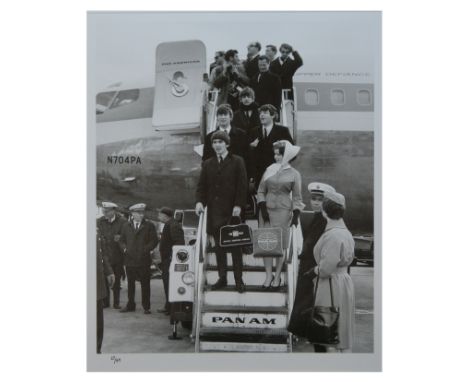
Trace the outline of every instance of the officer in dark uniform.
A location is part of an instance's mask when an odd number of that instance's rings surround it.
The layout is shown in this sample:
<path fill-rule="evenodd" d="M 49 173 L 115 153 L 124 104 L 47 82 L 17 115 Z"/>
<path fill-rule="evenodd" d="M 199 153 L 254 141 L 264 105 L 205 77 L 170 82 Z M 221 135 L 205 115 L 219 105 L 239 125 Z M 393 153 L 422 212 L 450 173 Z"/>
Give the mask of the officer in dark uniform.
<path fill-rule="evenodd" d="M 313 269 L 317 264 L 314 257 L 313 252 L 314 247 L 326 228 L 327 221 L 322 214 L 322 204 L 325 192 L 335 192 L 334 188 L 329 185 L 323 183 L 313 182 L 308 185 L 308 189 L 311 195 L 311 206 L 313 213 L 310 221 L 305 221 L 305 217 L 310 217 L 311 214 L 301 214 L 301 225 L 303 229 L 303 234 L 304 240 L 302 253 L 299 257 L 300 261 L 294 304 L 293 309 L 288 327 L 288 331 L 300 337 L 306 337 L 306 324 L 301 313 L 308 308 L 312 307 L 313 292 L 314 286 L 313 280 L 315 276 Z M 314 345 L 315 352 L 326 352 L 326 347 L 319 345 Z"/>
<path fill-rule="evenodd" d="M 160 313 L 165 313 L 167 316 L 170 312 L 170 305 L 168 299 L 169 277 L 169 272 L 172 256 L 172 247 L 175 245 L 185 245 L 184 232 L 180 223 L 174 219 L 174 211 L 168 207 L 161 207 L 159 214 L 159 220 L 164 223 L 164 227 L 162 231 L 159 248 L 161 259 L 162 278 L 166 300 L 164 308 L 156 310 Z"/>
<path fill-rule="evenodd" d="M 120 299 L 121 279 L 125 277 L 123 262 L 123 254 L 119 243 L 121 230 L 126 221 L 125 219 L 119 216 L 116 212 L 117 205 L 111 202 L 102 202 L 102 209 L 104 216 L 98 219 L 97 225 L 100 231 L 104 241 L 104 245 L 105 249 L 104 253 L 107 257 L 114 273 L 115 277 L 115 281 L 112 288 L 113 292 L 113 305 L 114 309 L 120 309 Z M 107 293 L 109 298 L 109 285 Z"/>
<path fill-rule="evenodd" d="M 142 293 L 142 303 L 145 314 L 150 314 L 150 294 L 151 264 L 152 263 L 151 252 L 158 244 L 158 238 L 154 224 L 144 218 L 145 204 L 141 203 L 133 205 L 129 209 L 133 218 L 131 222 L 128 222 L 123 226 L 120 239 L 120 244 L 124 254 L 124 263 L 126 267 L 128 286 L 128 304 L 120 312 L 124 313 L 126 312 L 135 311 L 135 283 L 138 278 L 140 280 Z"/>

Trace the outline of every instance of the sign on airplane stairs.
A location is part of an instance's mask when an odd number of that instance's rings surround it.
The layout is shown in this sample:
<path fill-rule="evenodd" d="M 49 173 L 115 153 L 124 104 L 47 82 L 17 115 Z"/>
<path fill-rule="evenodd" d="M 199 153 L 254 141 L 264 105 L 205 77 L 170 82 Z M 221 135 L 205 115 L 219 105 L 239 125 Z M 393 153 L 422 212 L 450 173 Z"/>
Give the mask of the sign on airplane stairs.
<path fill-rule="evenodd" d="M 227 254 L 228 266 L 228 286 L 219 290 L 211 290 L 211 286 L 218 280 L 215 253 L 209 253 L 207 258 L 205 271 L 206 281 L 202 298 L 200 330 L 200 351 L 231 352 L 286 352 L 291 350 L 290 337 L 287 331 L 288 313 L 288 298 L 286 282 L 286 266 L 283 267 L 280 290 L 274 291 L 261 287 L 266 277 L 262 258 L 256 258 L 252 255 L 243 255 L 243 278 L 247 290 L 241 294 L 235 290 L 231 255 Z"/>

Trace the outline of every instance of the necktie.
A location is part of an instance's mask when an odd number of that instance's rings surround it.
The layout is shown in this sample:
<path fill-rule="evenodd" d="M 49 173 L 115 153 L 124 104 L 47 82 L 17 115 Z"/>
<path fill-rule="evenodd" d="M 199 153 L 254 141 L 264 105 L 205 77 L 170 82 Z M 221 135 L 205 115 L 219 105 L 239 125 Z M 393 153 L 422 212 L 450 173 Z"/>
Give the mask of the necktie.
<path fill-rule="evenodd" d="M 135 223 L 135 229 L 138 230 L 139 228 L 139 223 Z"/>
<path fill-rule="evenodd" d="M 263 138 L 266 139 L 267 137 L 267 130 L 264 126 L 263 131 Z"/>
<path fill-rule="evenodd" d="M 219 156 L 219 163 L 222 164 L 223 162 L 223 157 L 221 156 Z"/>

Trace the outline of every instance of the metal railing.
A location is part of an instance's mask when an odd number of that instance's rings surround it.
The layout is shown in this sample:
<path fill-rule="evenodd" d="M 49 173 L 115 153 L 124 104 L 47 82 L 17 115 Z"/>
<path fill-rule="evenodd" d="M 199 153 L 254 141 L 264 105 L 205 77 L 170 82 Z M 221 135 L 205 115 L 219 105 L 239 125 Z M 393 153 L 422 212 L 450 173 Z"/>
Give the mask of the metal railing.
<path fill-rule="evenodd" d="M 195 338 L 195 352 L 199 352 L 200 348 L 200 338 L 201 316 L 203 292 L 203 287 L 205 283 L 205 265 L 207 258 L 206 254 L 207 244 L 206 224 L 207 216 L 207 208 L 200 216 L 197 235 L 196 249 L 195 256 L 196 262 L 195 266 L 196 270 L 195 279 L 195 293 L 194 300 L 195 308 L 193 311 L 192 338 Z"/>

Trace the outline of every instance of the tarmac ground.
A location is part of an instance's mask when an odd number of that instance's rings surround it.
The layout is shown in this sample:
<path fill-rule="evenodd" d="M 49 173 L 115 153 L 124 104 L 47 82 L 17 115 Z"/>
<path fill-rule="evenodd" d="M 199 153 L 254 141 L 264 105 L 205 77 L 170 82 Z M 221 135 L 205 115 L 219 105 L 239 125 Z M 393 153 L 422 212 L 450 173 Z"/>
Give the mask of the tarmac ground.
<path fill-rule="evenodd" d="M 112 308 L 112 297 L 111 301 L 111 307 L 104 309 L 104 338 L 102 348 L 102 353 L 112 354 L 137 353 L 194 353 L 194 346 L 190 337 L 191 331 L 178 324 L 178 335 L 181 340 L 171 340 L 167 337 L 172 334 L 172 327 L 168 317 L 162 313 L 157 313 L 157 309 L 164 307 L 164 293 L 161 279 L 151 279 L 151 308 L 152 314 L 145 315 L 141 306 L 141 290 L 138 282 L 136 286 L 136 298 L 137 306 L 135 312 L 121 313 L 117 310 Z M 350 273 L 354 283 L 356 300 L 355 333 L 355 341 L 353 347 L 353 353 L 373 353 L 374 313 L 373 289 L 374 276 L 373 267 L 359 265 L 352 267 Z M 313 347 L 304 339 L 300 339 L 293 347 L 293 352 L 314 352 Z M 124 306 L 127 300 L 127 287 L 124 281 L 121 292 L 121 305 Z"/>

